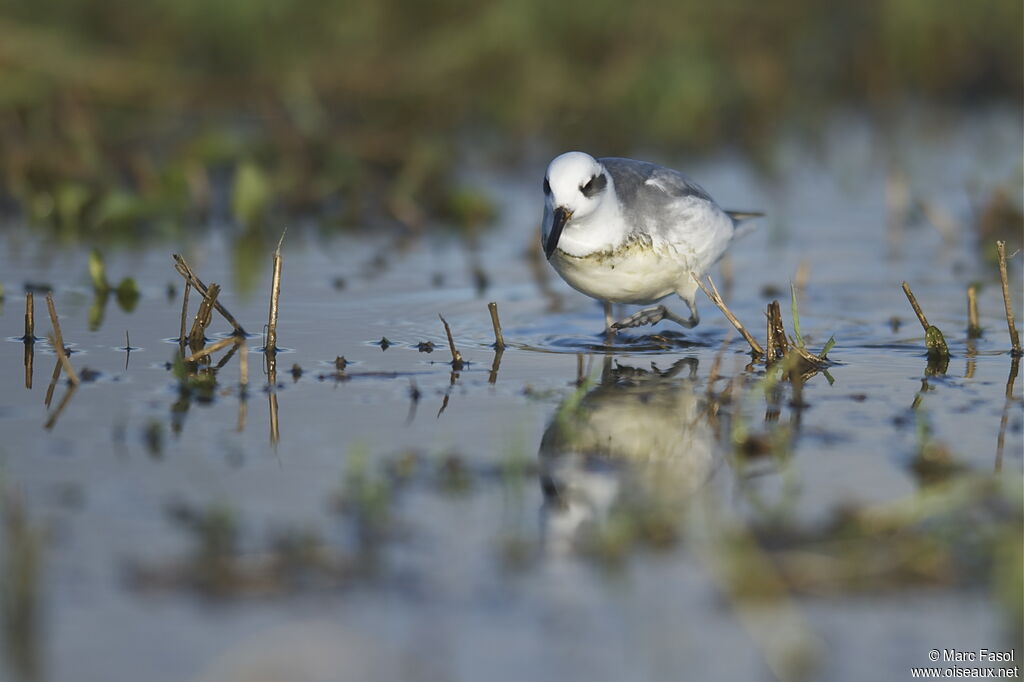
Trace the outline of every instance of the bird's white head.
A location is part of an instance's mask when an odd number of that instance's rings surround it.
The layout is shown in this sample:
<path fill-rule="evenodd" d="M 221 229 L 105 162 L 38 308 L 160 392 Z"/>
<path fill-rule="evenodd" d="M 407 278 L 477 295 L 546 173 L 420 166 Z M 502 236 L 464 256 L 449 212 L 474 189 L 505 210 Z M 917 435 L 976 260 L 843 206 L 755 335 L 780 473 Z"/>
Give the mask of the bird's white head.
<path fill-rule="evenodd" d="M 547 169 L 543 185 L 545 197 L 545 219 L 543 242 L 546 256 L 550 258 L 558 244 L 562 231 L 570 220 L 578 223 L 597 211 L 608 194 L 609 179 L 607 171 L 594 157 L 582 152 L 574 151 L 562 154 L 551 161 Z"/>

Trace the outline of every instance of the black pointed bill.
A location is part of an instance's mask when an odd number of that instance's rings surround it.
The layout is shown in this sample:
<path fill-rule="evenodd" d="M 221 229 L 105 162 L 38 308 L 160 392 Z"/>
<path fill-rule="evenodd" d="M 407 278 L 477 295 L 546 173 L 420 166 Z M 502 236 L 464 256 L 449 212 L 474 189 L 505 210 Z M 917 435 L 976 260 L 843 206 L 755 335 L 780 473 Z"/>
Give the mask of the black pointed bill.
<path fill-rule="evenodd" d="M 560 236 L 567 221 L 571 218 L 572 212 L 562 207 L 554 209 L 552 226 L 544 246 L 545 256 L 549 261 L 557 247 Z"/>

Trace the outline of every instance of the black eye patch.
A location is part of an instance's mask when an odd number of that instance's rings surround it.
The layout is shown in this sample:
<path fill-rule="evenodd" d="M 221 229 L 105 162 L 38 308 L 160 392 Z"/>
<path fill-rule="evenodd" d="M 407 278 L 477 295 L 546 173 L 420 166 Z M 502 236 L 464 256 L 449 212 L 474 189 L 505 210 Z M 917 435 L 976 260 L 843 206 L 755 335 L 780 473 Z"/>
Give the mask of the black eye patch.
<path fill-rule="evenodd" d="M 580 191 L 588 198 L 592 197 L 603 190 L 606 186 L 607 182 L 607 178 L 603 172 L 594 176 L 584 185 L 580 186 Z"/>
<path fill-rule="evenodd" d="M 545 178 L 543 184 L 543 190 L 545 195 L 547 195 L 551 194 L 551 188 L 549 182 L 547 178 Z"/>

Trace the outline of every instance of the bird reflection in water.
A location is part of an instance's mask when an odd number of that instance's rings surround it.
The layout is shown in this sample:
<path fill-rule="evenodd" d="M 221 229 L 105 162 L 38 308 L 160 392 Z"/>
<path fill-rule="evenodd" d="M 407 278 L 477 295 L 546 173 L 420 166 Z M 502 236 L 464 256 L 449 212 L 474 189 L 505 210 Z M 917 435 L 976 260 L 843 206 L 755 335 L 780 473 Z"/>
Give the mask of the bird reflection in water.
<path fill-rule="evenodd" d="M 673 536 L 690 498 L 710 480 L 720 459 L 702 398 L 695 393 L 697 359 L 680 359 L 668 371 L 646 370 L 619 364 L 606 355 L 599 385 L 588 390 L 585 385 L 560 405 L 542 437 L 539 452 L 541 485 L 544 495 L 541 516 L 544 549 L 558 555 L 604 542 L 610 533 L 618 538 L 615 543 L 629 545 L 638 540 L 656 544 Z"/>

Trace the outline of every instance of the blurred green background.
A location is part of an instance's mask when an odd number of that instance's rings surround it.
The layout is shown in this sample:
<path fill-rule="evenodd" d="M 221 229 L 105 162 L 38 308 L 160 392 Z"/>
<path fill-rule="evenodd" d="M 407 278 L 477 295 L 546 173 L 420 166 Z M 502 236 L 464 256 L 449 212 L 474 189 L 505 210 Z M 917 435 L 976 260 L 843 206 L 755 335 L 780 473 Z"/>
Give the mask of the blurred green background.
<path fill-rule="evenodd" d="M 131 3 L 108 0 L 0 0 L 0 193 L 6 211 L 68 239 L 139 240 L 202 226 L 219 215 L 252 227 L 275 215 L 313 215 L 325 225 L 362 226 L 383 219 L 421 228 L 437 217 L 457 221 L 487 210 L 458 189 L 452 166 L 471 142 L 506 160 L 523 148 L 585 148 L 614 155 L 655 147 L 667 153 L 738 149 L 770 168 L 773 143 L 781 133 L 814 136 L 833 112 L 854 108 L 876 118 L 907 104 L 959 109 L 998 103 L 1022 106 L 1022 5 L 1021 0 L 949 0 L 720 2 L 499 0 L 495 2 L 329 2 L 325 0 L 155 0 Z"/>

